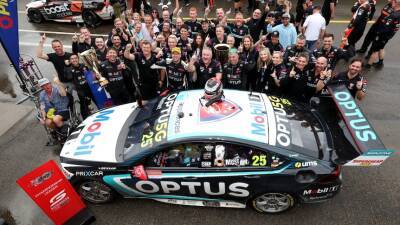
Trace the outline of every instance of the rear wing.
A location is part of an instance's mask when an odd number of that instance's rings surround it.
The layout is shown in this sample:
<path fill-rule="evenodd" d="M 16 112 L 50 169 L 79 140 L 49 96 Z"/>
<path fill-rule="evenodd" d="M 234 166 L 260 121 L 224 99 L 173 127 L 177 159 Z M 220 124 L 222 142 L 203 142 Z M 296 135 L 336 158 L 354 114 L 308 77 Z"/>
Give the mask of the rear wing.
<path fill-rule="evenodd" d="M 352 139 L 354 147 L 359 154 L 355 155 L 344 164 L 346 166 L 376 166 L 380 165 L 396 151 L 387 149 L 386 149 L 379 137 L 357 104 L 345 85 L 341 84 L 328 85 L 328 90 L 331 95 L 342 118 L 346 128 Z"/>

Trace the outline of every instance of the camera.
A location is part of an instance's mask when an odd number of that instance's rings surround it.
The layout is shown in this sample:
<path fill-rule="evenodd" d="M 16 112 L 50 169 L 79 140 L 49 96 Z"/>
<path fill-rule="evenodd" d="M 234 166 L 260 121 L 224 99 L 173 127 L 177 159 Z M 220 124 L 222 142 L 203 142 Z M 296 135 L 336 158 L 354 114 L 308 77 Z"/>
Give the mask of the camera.
<path fill-rule="evenodd" d="M 117 35 L 118 34 L 122 34 L 122 30 L 120 28 L 116 28 Z"/>

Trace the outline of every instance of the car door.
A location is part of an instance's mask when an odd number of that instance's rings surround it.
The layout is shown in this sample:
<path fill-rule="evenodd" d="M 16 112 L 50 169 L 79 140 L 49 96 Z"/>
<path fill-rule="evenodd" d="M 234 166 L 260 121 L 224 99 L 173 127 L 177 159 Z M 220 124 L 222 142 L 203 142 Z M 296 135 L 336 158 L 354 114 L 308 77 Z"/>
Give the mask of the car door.
<path fill-rule="evenodd" d="M 267 190 L 272 187 L 271 183 L 276 181 L 289 166 L 290 162 L 287 158 L 275 153 L 266 150 L 262 150 L 254 147 L 233 143 L 222 143 L 222 142 L 206 146 L 210 151 L 202 151 L 201 166 L 203 170 L 203 174 L 200 181 L 204 184 L 204 188 L 203 197 L 211 197 L 224 200 L 220 205 L 229 204 L 234 204 L 230 207 L 240 206 L 239 203 L 244 207 L 248 199 L 264 190 Z M 207 164 L 206 158 L 211 158 Z M 210 152 L 211 156 L 208 156 L 208 152 Z M 205 158 L 203 155 L 207 154 Z"/>
<path fill-rule="evenodd" d="M 134 167 L 132 173 L 134 174 L 130 180 L 126 183 L 133 191 L 134 197 L 150 198 L 161 201 L 171 203 L 184 204 L 189 203 L 185 200 L 199 200 L 197 198 L 201 185 L 197 180 L 198 174 L 202 172 L 199 170 L 200 162 L 200 153 L 197 144 L 177 144 L 165 148 L 158 151 L 146 158 L 141 164 Z M 142 172 L 137 172 L 139 171 L 138 167 L 142 167 Z"/>
<path fill-rule="evenodd" d="M 45 6 L 43 9 L 44 13 L 43 13 L 46 18 L 50 20 L 61 19 L 66 18 L 64 17 L 72 16 L 72 13 L 70 9 L 70 2 L 68 1 L 61 1 L 55 0 L 57 1 L 53 1 L 49 0 L 51 1 L 47 1 Z"/>

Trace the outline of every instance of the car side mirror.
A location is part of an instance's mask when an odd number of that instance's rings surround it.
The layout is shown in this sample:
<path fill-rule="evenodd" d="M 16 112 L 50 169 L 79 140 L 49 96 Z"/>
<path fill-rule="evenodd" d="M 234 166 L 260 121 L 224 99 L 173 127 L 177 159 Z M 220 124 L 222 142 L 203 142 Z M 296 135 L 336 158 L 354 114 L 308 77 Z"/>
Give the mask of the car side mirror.
<path fill-rule="evenodd" d="M 140 180 L 148 180 L 148 177 L 143 165 L 141 164 L 136 166 L 135 166 L 132 171 L 132 176 L 133 176 L 139 179 Z"/>

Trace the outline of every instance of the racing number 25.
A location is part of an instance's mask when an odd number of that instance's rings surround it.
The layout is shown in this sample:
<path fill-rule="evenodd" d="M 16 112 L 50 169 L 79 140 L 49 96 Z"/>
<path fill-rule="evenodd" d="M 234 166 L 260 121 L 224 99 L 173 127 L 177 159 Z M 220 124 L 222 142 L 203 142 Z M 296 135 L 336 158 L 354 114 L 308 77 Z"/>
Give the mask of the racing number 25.
<path fill-rule="evenodd" d="M 255 155 L 253 156 L 252 157 L 252 166 L 266 166 L 267 164 L 267 162 L 266 155 Z"/>

